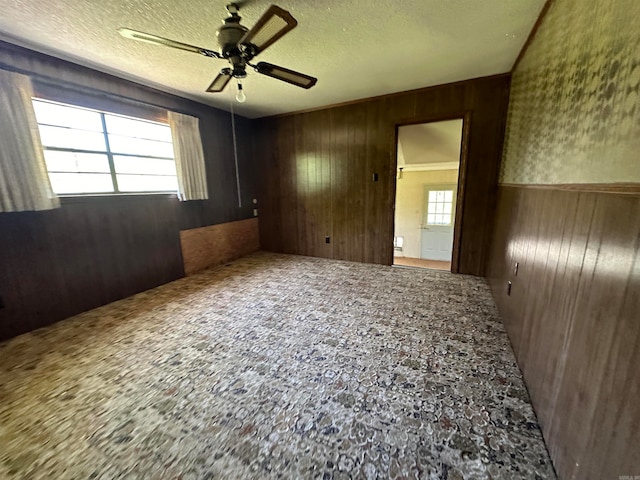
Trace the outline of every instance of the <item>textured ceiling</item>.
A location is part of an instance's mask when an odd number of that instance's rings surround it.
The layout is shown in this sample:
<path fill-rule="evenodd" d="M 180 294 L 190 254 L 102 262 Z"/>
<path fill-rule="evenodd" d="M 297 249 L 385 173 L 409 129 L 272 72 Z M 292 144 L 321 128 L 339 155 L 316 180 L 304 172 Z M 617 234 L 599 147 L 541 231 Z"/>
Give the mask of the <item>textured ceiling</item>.
<path fill-rule="evenodd" d="M 541 10 L 545 0 L 341 0 L 322 0 L 308 1 L 278 0 L 278 5 L 292 13 L 300 24 L 257 58 L 318 77 L 318 84 L 310 90 L 304 90 L 252 72 L 244 83 L 248 102 L 234 105 L 235 111 L 250 118 L 289 112 L 509 71 Z M 204 93 L 207 86 L 226 62 L 186 52 L 124 39 L 115 31 L 120 27 L 127 27 L 218 51 L 215 33 L 226 13 L 226 1 L 198 0 L 179 2 L 170 0 L 0 0 L 0 38 L 15 43 L 227 110 L 230 95 Z M 242 23 L 250 28 L 272 2 L 263 0 L 245 0 L 241 9 Z"/>
<path fill-rule="evenodd" d="M 398 130 L 398 166 L 403 167 L 406 171 L 413 170 L 419 170 L 435 166 L 442 168 L 458 168 L 460 156 L 463 120 L 453 120 L 402 126 Z"/>

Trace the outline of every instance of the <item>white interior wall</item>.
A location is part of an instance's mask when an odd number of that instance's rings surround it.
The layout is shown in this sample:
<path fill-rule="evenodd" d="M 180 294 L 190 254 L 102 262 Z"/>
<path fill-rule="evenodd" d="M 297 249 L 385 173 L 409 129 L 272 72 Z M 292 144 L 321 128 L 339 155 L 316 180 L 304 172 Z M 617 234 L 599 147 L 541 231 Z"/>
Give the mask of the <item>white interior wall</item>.
<path fill-rule="evenodd" d="M 424 207 L 424 193 L 425 185 L 434 184 L 457 184 L 458 174 L 458 169 L 441 170 L 410 172 L 403 172 L 402 179 L 397 179 L 395 219 L 395 236 L 400 236 L 404 238 L 403 252 L 394 251 L 395 256 L 399 256 L 415 258 L 420 258 L 420 227 L 422 222 Z"/>

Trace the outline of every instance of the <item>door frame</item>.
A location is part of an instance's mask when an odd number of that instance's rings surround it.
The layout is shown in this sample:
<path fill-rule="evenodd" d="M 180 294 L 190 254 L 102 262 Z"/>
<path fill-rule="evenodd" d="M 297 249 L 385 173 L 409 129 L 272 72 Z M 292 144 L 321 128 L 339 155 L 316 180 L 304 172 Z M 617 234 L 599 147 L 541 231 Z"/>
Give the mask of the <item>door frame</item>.
<path fill-rule="evenodd" d="M 393 201 L 391 213 L 391 222 L 392 226 L 391 235 L 388 242 L 388 253 L 393 265 L 393 237 L 395 233 L 395 215 L 398 165 L 397 164 L 399 127 L 403 126 L 451 120 L 462 120 L 462 130 L 455 211 L 453 247 L 451 262 L 451 273 L 458 273 L 461 254 L 462 223 L 465 206 L 465 193 L 467 177 L 467 165 L 472 114 L 471 109 L 459 112 L 442 115 L 432 115 L 408 118 L 395 122 L 393 139 L 394 143 L 392 150 L 393 156 L 391 164 L 393 168 L 393 180 L 392 195 Z"/>

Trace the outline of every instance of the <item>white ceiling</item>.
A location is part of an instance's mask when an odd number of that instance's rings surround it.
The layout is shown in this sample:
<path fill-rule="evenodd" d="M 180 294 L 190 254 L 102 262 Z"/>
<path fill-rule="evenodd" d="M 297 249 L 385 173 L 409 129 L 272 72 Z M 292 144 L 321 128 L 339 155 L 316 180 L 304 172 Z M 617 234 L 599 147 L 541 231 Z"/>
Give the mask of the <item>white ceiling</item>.
<path fill-rule="evenodd" d="M 257 58 L 318 77 L 318 84 L 309 91 L 251 72 L 245 82 L 246 103 L 233 105 L 236 112 L 251 118 L 289 112 L 509 71 L 546 0 L 320 0 L 309 1 L 277 0 L 277 4 L 292 13 L 299 23 L 297 27 Z M 205 93 L 206 88 L 226 62 L 186 52 L 124 39 L 115 31 L 123 26 L 218 51 L 215 33 L 226 13 L 226 0 L 193 0 L 182 2 L 171 0 L 0 0 L 0 38 L 24 46 L 227 110 L 230 95 Z M 272 2 L 265 0 L 246 0 L 241 9 L 242 23 L 250 28 Z"/>
<path fill-rule="evenodd" d="M 398 130 L 398 167 L 406 171 L 415 171 L 445 169 L 457 169 L 459 166 L 463 123 L 462 119 L 452 120 L 402 126 Z"/>

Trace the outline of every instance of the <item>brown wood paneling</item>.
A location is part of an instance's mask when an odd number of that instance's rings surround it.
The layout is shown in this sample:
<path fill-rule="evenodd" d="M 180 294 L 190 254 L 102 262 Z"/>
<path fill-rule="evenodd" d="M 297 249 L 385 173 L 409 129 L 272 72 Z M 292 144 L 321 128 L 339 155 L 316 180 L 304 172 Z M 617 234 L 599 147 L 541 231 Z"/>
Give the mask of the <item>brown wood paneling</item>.
<path fill-rule="evenodd" d="M 490 239 L 499 164 L 508 96 L 509 75 L 477 79 L 367 100 L 351 104 L 296 114 L 265 118 L 258 121 L 259 158 L 265 179 L 261 195 L 261 241 L 263 248 L 275 251 L 381 264 L 392 264 L 393 212 L 395 189 L 395 129 L 397 125 L 464 116 L 468 118 L 468 153 L 464 181 L 465 195 L 461 197 L 461 224 L 458 272 L 482 275 Z M 331 249 L 321 245 L 331 230 Z M 378 182 L 373 181 L 373 174 L 378 174 Z M 323 185 L 321 195 L 316 189 Z M 276 189 L 271 181 L 279 183 Z"/>
<path fill-rule="evenodd" d="M 177 199 L 143 197 L 133 199 L 103 198 L 65 204 L 59 209 L 51 211 L 0 214 L 0 293 L 5 307 L 0 310 L 0 336 L 7 338 L 170 281 L 182 276 L 176 220 Z"/>
<path fill-rule="evenodd" d="M 637 474 L 640 470 L 640 379 L 637 369 L 640 352 L 640 195 L 545 189 L 503 186 L 500 191 L 489 273 L 490 282 L 525 379 L 549 449 L 560 478 L 603 479 Z M 513 282 L 511 297 L 506 294 L 506 281 Z M 514 262 L 519 262 L 518 276 L 514 272 Z"/>
<path fill-rule="evenodd" d="M 238 221 L 181 231 L 180 236 L 180 241 L 185 275 L 190 275 L 211 267 L 217 266 L 260 250 L 258 222 L 257 218 Z"/>
<path fill-rule="evenodd" d="M 264 164 L 261 170 L 270 172 L 269 181 L 263 180 L 261 183 L 261 193 L 257 206 L 260 216 L 265 211 L 274 211 L 276 207 L 275 200 L 280 198 L 281 184 L 283 176 L 279 164 L 276 160 L 278 155 L 276 151 L 277 143 L 273 142 L 269 151 L 261 147 L 268 144 L 266 138 L 274 138 L 276 131 L 271 125 L 266 125 L 265 127 L 256 132 L 256 157 L 261 159 Z M 267 229 L 263 222 L 259 222 L 259 226 L 261 245 L 262 249 L 270 251 L 278 251 L 282 244 L 282 224 L 280 215 L 272 218 L 272 224 Z"/>
<path fill-rule="evenodd" d="M 255 186 L 257 173 L 254 162 L 252 121 L 237 116 L 240 175 L 243 207 L 238 206 L 229 114 L 219 110 L 0 41 L 0 67 L 33 74 L 47 86 L 41 89 L 50 97 L 112 111 L 144 116 L 156 115 L 159 110 L 168 109 L 199 117 L 210 197 L 207 201 L 182 202 L 165 195 L 66 198 L 60 209 L 44 212 L 0 213 L 0 296 L 5 307 L 0 309 L 0 339 L 7 338 L 181 277 L 183 271 L 178 231 L 250 218 L 253 214 L 252 198 L 257 197 Z"/>

